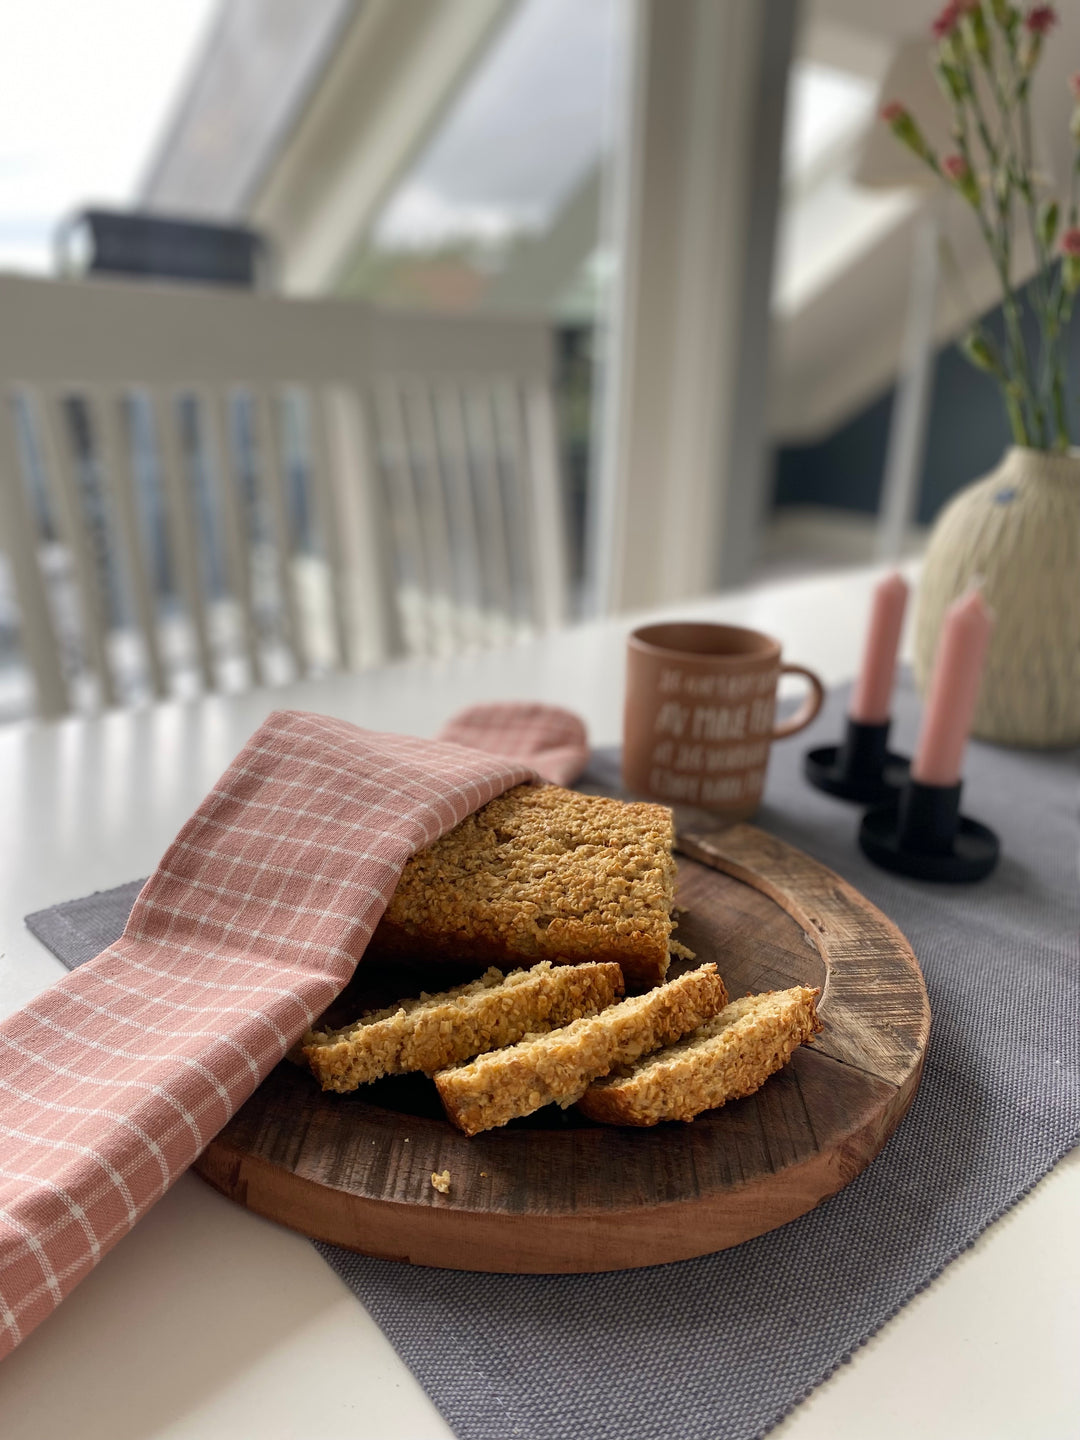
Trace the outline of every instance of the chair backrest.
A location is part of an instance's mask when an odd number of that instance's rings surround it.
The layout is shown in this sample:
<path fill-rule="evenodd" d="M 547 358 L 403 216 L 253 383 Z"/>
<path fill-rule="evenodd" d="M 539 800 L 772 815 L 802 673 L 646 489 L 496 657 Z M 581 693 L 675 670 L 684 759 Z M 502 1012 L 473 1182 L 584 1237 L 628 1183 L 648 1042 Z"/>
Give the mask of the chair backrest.
<path fill-rule="evenodd" d="M 346 301 L 293 300 L 234 292 L 116 282 L 47 281 L 0 276 L 0 526 L 18 604 L 23 650 L 34 675 L 39 714 L 60 715 L 86 696 L 108 706 L 139 697 L 259 684 L 313 671 L 363 667 L 398 653 L 444 654 L 563 621 L 566 599 L 565 545 L 551 385 L 552 335 L 542 323 L 422 316 Z"/>

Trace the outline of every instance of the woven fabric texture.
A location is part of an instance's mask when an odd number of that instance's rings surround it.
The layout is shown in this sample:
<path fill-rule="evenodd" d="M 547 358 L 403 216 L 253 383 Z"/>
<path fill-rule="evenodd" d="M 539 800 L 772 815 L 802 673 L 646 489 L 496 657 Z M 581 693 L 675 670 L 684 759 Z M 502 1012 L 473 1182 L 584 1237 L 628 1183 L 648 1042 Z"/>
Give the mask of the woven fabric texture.
<path fill-rule="evenodd" d="M 0 1356 L 20 1342 L 175 1181 L 349 979 L 410 857 L 506 788 L 531 778 L 531 768 L 511 759 L 516 735 L 527 752 L 542 746 L 541 728 L 531 712 L 515 732 L 513 708 L 503 708 L 504 754 L 497 756 L 461 746 L 362 731 L 346 722 L 300 712 L 277 712 L 257 731 L 175 840 L 135 900 L 119 940 L 98 928 L 76 942 L 70 958 L 86 962 L 0 1026 Z M 132 902 L 130 885 L 121 891 L 124 906 Z M 90 960 L 98 941 L 109 946 Z"/>
<path fill-rule="evenodd" d="M 531 767 L 541 778 L 558 785 L 568 785 L 581 775 L 588 763 L 589 750 L 585 726 L 579 717 L 565 710 L 545 704 L 520 702 L 507 704 L 490 703 L 470 707 L 452 718 L 440 733 L 439 738 L 493 753 L 519 758 L 527 755 Z"/>
<path fill-rule="evenodd" d="M 1039 1180 L 1080 1138 L 1080 890 L 1077 886 L 1077 753 L 1003 751 L 976 744 L 968 752 L 965 808 L 997 829 L 1003 841 L 1002 865 L 978 886 L 934 886 L 886 874 L 865 861 L 854 842 L 859 812 L 808 788 L 800 776 L 802 750 L 840 735 L 846 696 L 834 694 L 812 731 L 774 750 L 760 825 L 830 864 L 878 904 L 905 930 L 925 971 L 934 1020 L 923 1084 L 910 1113 L 877 1161 L 849 1187 L 797 1222 L 727 1252 L 667 1267 L 581 1277 L 503 1276 L 425 1270 L 318 1247 L 377 1320 L 461 1440 L 746 1440 L 763 1435 Z M 33 917 L 30 925 L 69 964 L 77 959 L 84 926 L 99 936 L 110 904 L 115 935 L 123 924 L 130 893 L 121 889 Z M 894 745 L 911 749 L 917 728 L 918 704 L 906 686 L 897 696 Z M 617 756 L 596 755 L 583 788 L 617 790 Z"/>

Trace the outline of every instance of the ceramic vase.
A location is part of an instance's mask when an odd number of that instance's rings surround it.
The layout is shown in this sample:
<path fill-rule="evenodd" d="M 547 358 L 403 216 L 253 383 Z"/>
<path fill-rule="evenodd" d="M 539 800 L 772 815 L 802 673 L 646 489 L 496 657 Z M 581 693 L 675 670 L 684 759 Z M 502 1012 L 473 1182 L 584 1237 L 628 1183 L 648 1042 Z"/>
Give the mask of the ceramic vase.
<path fill-rule="evenodd" d="M 1080 744 L 1080 451 L 1064 455 L 1013 446 L 992 473 L 958 493 L 935 523 L 925 558 L 916 608 L 915 662 L 917 683 L 926 691 L 945 608 L 978 579 L 996 618 L 973 730 L 979 738 L 1007 745 L 1048 747 Z"/>

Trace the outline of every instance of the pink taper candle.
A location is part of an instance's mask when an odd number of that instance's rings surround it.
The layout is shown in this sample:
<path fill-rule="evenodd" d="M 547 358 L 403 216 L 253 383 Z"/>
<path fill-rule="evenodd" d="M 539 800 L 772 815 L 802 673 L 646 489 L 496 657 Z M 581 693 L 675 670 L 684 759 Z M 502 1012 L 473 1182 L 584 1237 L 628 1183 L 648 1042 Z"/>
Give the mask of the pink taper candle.
<path fill-rule="evenodd" d="M 952 604 L 946 612 L 938 644 L 923 725 L 911 770 L 912 779 L 927 785 L 952 786 L 960 781 L 962 759 L 972 722 L 994 617 L 979 589 L 975 588 Z"/>
<path fill-rule="evenodd" d="M 875 588 L 869 628 L 866 640 L 861 671 L 852 694 L 849 712 L 851 720 L 868 725 L 884 724 L 890 717 L 898 648 L 909 591 L 909 587 L 900 574 L 895 572 L 882 580 Z"/>

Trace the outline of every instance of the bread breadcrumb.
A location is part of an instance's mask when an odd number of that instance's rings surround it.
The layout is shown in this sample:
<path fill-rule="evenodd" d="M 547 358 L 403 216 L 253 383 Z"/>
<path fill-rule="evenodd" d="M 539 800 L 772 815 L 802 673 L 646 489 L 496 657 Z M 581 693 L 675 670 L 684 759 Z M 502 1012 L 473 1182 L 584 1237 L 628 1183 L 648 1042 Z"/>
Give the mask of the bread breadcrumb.
<path fill-rule="evenodd" d="M 493 967 L 477 980 L 435 995 L 425 995 L 367 1014 L 350 1026 L 330 1031 L 310 1030 L 303 1043 L 303 1054 L 323 1089 L 345 1092 L 389 1074 L 423 1071 L 429 1074 L 488 1050 L 514 1043 L 527 1034 L 547 1031 L 600 1011 L 624 994 L 622 969 L 615 963 L 555 967 L 545 960 L 528 971 L 519 970 L 505 976 Z"/>
<path fill-rule="evenodd" d="M 668 969 L 676 866 L 672 854 L 674 832 L 672 812 L 667 807 L 584 795 L 555 786 L 522 785 L 497 797 L 408 861 L 394 895 L 370 942 L 368 954 L 407 954 L 419 959 L 471 960 L 504 966 L 549 959 L 556 963 L 615 961 L 623 967 L 629 988 L 642 989 L 661 982 Z"/>
<path fill-rule="evenodd" d="M 441 1172 L 432 1172 L 431 1177 L 431 1184 L 437 1191 L 444 1195 L 449 1193 L 451 1182 L 450 1170 L 446 1169 Z"/>
<path fill-rule="evenodd" d="M 566 1107 L 580 1098 L 592 1080 L 680 1038 L 719 1012 L 727 1002 L 726 990 L 715 965 L 710 963 L 652 990 L 609 1007 L 596 1016 L 579 1020 L 542 1036 L 528 1038 L 511 1047 L 489 1052 L 466 1064 L 440 1071 L 433 1077 L 449 1119 L 468 1135 L 506 1124 L 510 1119 L 529 1114 L 552 1101 Z"/>
<path fill-rule="evenodd" d="M 592 1084 L 579 1102 L 579 1110 L 593 1120 L 619 1125 L 650 1126 L 665 1120 L 690 1120 L 702 1112 L 755 1092 L 768 1077 L 786 1065 L 796 1049 L 822 1028 L 815 1009 L 820 990 L 796 986 L 788 990 L 747 996 L 734 1002 L 683 1040 L 638 1062 L 625 1074 L 613 1074 Z"/>

